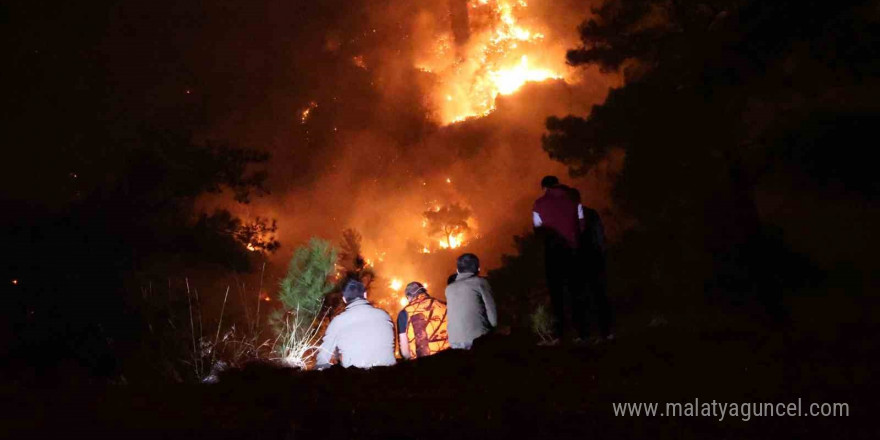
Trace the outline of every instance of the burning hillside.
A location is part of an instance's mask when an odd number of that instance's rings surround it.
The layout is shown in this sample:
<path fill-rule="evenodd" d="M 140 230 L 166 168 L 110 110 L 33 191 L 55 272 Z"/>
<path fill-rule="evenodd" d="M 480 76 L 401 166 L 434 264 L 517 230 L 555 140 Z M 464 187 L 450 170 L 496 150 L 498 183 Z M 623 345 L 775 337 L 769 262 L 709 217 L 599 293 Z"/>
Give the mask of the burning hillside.
<path fill-rule="evenodd" d="M 429 28 L 427 39 L 435 40 L 416 52 L 416 69 L 436 75 L 437 84 L 430 92 L 432 104 L 436 109 L 439 120 L 444 123 L 456 122 L 472 117 L 486 116 L 496 108 L 495 99 L 500 95 L 513 94 L 526 83 L 562 78 L 566 68 L 563 56 L 548 57 L 544 26 L 530 19 L 526 0 L 471 0 L 462 8 L 451 7 L 449 27 Z"/>
<path fill-rule="evenodd" d="M 538 181 L 544 174 L 566 175 L 566 167 L 550 159 L 540 147 L 546 116 L 585 113 L 618 81 L 595 71 L 570 71 L 565 63 L 565 50 L 576 45 L 576 27 L 589 13 L 589 6 L 578 2 L 535 0 L 460 0 L 411 3 L 398 0 L 354 3 L 350 10 L 363 12 L 364 20 L 346 12 L 309 34 L 313 43 L 300 49 L 309 56 L 297 55 L 299 73 L 286 78 L 298 92 L 292 103 L 280 100 L 285 112 L 253 125 L 271 127 L 259 137 L 273 146 L 273 168 L 270 173 L 275 194 L 255 202 L 243 216 L 258 215 L 278 219 L 278 238 L 286 245 L 278 257 L 285 260 L 293 246 L 313 236 L 337 239 L 343 229 L 354 228 L 363 236 L 363 256 L 379 277 L 373 285 L 373 298 L 390 310 L 399 309 L 400 286 L 414 280 L 433 286 L 432 293 L 441 297 L 447 276 L 455 271 L 454 258 L 464 251 L 479 254 L 485 271 L 498 266 L 501 254 L 512 250 L 512 236 L 529 230 L 530 203 L 539 193 Z M 601 171 L 570 183 L 580 188 L 586 203 L 601 210 L 609 207 L 607 193 L 616 162 Z M 279 129 L 278 118 L 287 122 Z"/>

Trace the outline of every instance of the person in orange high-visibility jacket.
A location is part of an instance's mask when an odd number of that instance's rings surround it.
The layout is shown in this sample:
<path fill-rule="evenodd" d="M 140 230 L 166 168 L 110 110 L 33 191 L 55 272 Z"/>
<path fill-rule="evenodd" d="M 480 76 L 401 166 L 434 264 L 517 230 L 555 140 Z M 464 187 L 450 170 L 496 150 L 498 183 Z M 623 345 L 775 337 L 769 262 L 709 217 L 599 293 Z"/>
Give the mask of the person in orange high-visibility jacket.
<path fill-rule="evenodd" d="M 430 296 L 424 286 L 417 282 L 411 282 L 406 286 L 405 293 L 409 303 L 399 313 L 397 318 L 398 336 L 401 356 L 406 359 L 413 359 L 428 356 L 449 348 L 447 331 L 446 304 Z"/>

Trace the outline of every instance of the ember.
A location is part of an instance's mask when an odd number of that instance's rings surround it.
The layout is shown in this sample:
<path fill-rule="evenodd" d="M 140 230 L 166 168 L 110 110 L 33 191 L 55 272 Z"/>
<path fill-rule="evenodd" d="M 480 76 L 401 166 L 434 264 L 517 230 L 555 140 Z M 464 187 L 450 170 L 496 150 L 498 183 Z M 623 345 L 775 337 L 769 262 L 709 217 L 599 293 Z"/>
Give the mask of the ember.
<path fill-rule="evenodd" d="M 306 124 L 311 114 L 311 111 L 319 105 L 315 102 L 313 101 L 309 103 L 308 107 L 304 109 L 301 113 L 301 124 Z"/>

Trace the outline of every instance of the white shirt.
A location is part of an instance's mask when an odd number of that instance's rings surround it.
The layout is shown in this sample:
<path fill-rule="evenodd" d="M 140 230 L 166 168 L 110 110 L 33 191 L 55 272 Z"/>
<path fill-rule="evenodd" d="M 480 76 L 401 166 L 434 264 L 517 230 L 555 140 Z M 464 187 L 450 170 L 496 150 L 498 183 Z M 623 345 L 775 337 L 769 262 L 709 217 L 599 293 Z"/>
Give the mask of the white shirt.
<path fill-rule="evenodd" d="M 370 368 L 376 366 L 386 366 L 395 364 L 394 347 L 395 333 L 393 324 L 390 317 L 384 310 L 374 307 L 366 299 L 356 299 L 348 304 L 345 311 L 336 316 L 327 327 L 323 340 L 316 359 L 318 364 L 328 364 L 338 349 L 341 365 L 347 367 Z"/>

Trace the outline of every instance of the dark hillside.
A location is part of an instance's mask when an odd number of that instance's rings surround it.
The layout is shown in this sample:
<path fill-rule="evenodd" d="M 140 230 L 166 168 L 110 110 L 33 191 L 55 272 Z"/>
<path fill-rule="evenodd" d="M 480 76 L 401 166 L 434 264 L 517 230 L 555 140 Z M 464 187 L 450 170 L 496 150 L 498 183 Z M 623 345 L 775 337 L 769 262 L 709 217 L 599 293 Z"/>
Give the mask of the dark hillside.
<path fill-rule="evenodd" d="M 320 372 L 303 372 L 260 365 L 226 373 L 217 385 L 173 385 L 17 393 L 9 388 L 5 397 L 12 437 L 46 438 L 41 434 L 55 434 L 70 438 L 255 438 L 615 438 L 877 438 L 879 430 L 870 420 L 875 404 L 876 381 L 872 380 L 872 359 L 876 358 L 876 326 L 855 323 L 836 327 L 835 333 L 813 336 L 754 328 L 723 330 L 719 320 L 714 330 L 696 331 L 676 322 L 624 332 L 618 341 L 585 348 L 541 347 L 512 335 L 486 340 L 472 352 L 447 352 L 420 361 L 366 371 L 336 368 Z M 716 417 L 615 417 L 612 402 L 661 402 L 681 402 L 703 402 L 804 402 L 841 402 L 849 404 L 850 417 L 752 417 L 747 421 L 727 415 L 722 422 Z M 30 421 L 26 414 L 40 416 Z"/>

